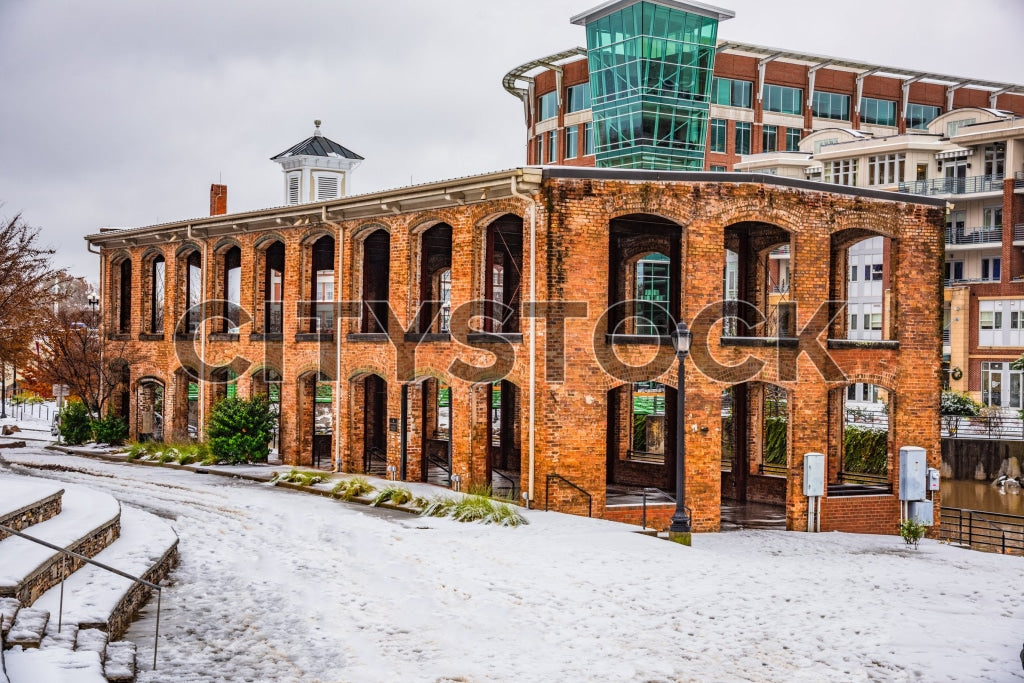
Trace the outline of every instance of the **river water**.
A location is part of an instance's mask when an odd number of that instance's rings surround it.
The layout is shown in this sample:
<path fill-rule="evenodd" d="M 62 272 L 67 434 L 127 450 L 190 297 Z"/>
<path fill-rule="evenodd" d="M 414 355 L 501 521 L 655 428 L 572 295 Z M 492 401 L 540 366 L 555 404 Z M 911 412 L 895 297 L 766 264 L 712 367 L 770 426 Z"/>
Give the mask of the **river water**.
<path fill-rule="evenodd" d="M 959 508 L 1024 516 L 1024 490 L 1020 487 L 998 487 L 989 482 L 980 482 L 945 479 L 941 481 L 941 499 L 943 507 Z"/>

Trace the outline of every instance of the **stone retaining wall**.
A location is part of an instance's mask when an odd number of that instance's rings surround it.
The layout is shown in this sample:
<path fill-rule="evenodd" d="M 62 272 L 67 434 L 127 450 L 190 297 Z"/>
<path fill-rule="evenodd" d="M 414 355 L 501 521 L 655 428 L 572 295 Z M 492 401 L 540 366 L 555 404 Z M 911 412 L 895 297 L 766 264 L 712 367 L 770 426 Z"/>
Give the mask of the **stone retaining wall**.
<path fill-rule="evenodd" d="M 61 512 L 63 489 L 51 495 L 12 512 L 0 515 L 0 525 L 8 527 L 16 531 L 22 531 L 31 526 L 43 522 L 56 516 Z M 0 542 L 11 534 L 0 530 Z"/>

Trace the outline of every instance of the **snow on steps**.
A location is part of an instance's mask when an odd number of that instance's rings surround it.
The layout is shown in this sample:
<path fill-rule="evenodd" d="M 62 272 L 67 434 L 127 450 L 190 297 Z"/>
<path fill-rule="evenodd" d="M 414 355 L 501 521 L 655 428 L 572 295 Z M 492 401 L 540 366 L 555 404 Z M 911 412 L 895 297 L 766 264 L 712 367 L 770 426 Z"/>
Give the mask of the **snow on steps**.
<path fill-rule="evenodd" d="M 120 505 L 114 498 L 106 494 L 75 486 L 68 485 L 63 495 L 61 513 L 52 518 L 30 527 L 28 535 L 88 556 L 94 555 L 117 538 L 119 531 Z M 63 554 L 22 538 L 11 536 L 0 541 L 0 597 L 16 597 L 22 604 L 29 604 L 60 581 L 63 564 Z M 73 571 L 82 563 L 74 558 L 67 558 L 68 571 Z"/>
<path fill-rule="evenodd" d="M 92 565 L 86 565 L 67 578 L 64 583 L 63 624 L 77 624 L 81 629 L 98 628 L 110 633 L 112 638 L 120 638 L 136 612 L 149 597 L 150 589 L 123 577 Z M 167 524 L 152 514 L 132 508 L 124 508 L 121 512 L 121 534 L 119 538 L 92 559 L 156 584 L 165 577 L 177 559 L 177 535 Z M 60 604 L 60 585 L 51 588 L 32 605 L 56 615 Z"/>
<path fill-rule="evenodd" d="M 18 611 L 13 624 L 5 640 L 5 647 L 11 647 L 20 646 L 24 648 L 38 648 L 44 636 L 49 618 L 49 611 L 27 608 L 23 608 Z"/>
<path fill-rule="evenodd" d="M 0 524 L 20 531 L 34 524 L 43 522 L 59 513 L 61 506 L 62 487 L 53 483 L 19 477 L 0 478 Z M 0 539 L 6 538 L 7 533 L 0 531 Z"/>
<path fill-rule="evenodd" d="M 6 651 L 7 674 L 11 683 L 107 683 L 98 655 L 91 651 L 70 651 L 62 648 L 48 649 L 25 649 L 19 647 Z"/>

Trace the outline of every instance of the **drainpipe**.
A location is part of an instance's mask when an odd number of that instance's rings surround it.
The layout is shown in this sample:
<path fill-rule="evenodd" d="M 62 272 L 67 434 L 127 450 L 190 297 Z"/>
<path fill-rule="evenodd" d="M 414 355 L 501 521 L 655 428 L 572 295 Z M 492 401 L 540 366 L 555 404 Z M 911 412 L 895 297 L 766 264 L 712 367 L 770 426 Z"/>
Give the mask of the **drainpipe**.
<path fill-rule="evenodd" d="M 104 286 L 105 259 L 102 258 L 102 250 L 94 251 L 93 245 L 90 241 L 87 246 L 89 252 L 101 256 L 100 260 L 99 281 L 99 290 L 101 293 L 105 291 Z M 104 335 L 104 302 L 106 297 L 101 295 L 99 303 L 99 310 L 100 320 L 98 323 L 99 330 L 97 334 Z M 105 338 L 101 335 L 100 354 L 100 366 L 103 368 L 105 344 Z M 102 403 L 103 385 L 101 376 L 99 387 L 99 399 Z M 103 418 L 102 411 L 99 417 Z"/>
<path fill-rule="evenodd" d="M 530 229 L 530 295 L 531 309 L 529 319 L 529 357 L 528 422 L 528 458 L 529 466 L 528 489 L 528 502 L 534 500 L 535 478 L 535 465 L 536 371 L 536 216 L 536 203 L 528 196 L 518 191 L 516 175 L 512 175 L 511 184 L 511 194 L 529 203 Z"/>
<path fill-rule="evenodd" d="M 334 464 L 333 472 L 342 472 L 342 465 L 340 457 L 340 439 L 341 429 L 340 410 L 341 388 L 341 358 L 342 336 L 341 323 L 337 303 L 340 299 L 342 274 L 344 239 L 344 230 L 339 225 L 327 223 L 334 226 L 337 231 L 336 243 L 337 259 L 335 274 L 334 304 L 335 308 L 334 317 L 334 341 L 336 350 L 335 385 L 333 400 L 334 414 L 334 420 L 332 432 L 332 440 Z M 323 217 L 327 217 L 326 205 L 323 210 Z"/>
<path fill-rule="evenodd" d="M 207 292 L 207 274 L 210 269 L 208 246 L 208 240 L 204 240 L 202 248 L 201 288 L 202 304 L 202 315 L 200 321 L 199 332 L 201 337 L 200 342 L 200 355 L 201 375 L 198 380 L 199 397 L 197 435 L 197 439 L 201 438 L 205 427 L 205 402 L 206 392 L 205 363 L 205 351 L 207 332 L 206 310 Z M 189 238 L 193 238 L 192 224 L 188 224 L 187 234 Z M 187 418 L 186 420 L 186 435 L 187 433 Z"/>

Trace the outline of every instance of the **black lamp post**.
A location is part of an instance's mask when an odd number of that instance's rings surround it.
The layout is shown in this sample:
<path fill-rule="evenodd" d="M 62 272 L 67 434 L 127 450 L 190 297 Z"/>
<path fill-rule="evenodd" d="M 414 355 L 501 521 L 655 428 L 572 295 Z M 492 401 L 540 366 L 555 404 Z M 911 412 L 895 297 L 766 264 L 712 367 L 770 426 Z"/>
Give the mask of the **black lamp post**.
<path fill-rule="evenodd" d="M 0 363 L 0 419 L 7 419 L 6 406 L 6 363 Z"/>
<path fill-rule="evenodd" d="M 87 298 L 88 305 L 89 305 L 94 315 L 96 313 L 99 303 L 99 299 L 98 295 L 94 292 L 90 292 Z"/>
<path fill-rule="evenodd" d="M 670 334 L 678 362 L 678 371 L 675 436 L 676 444 L 676 509 L 669 528 L 669 538 L 684 545 L 691 545 L 691 521 L 689 511 L 685 504 L 685 360 L 689 353 L 692 336 L 685 322 L 679 322 Z"/>

